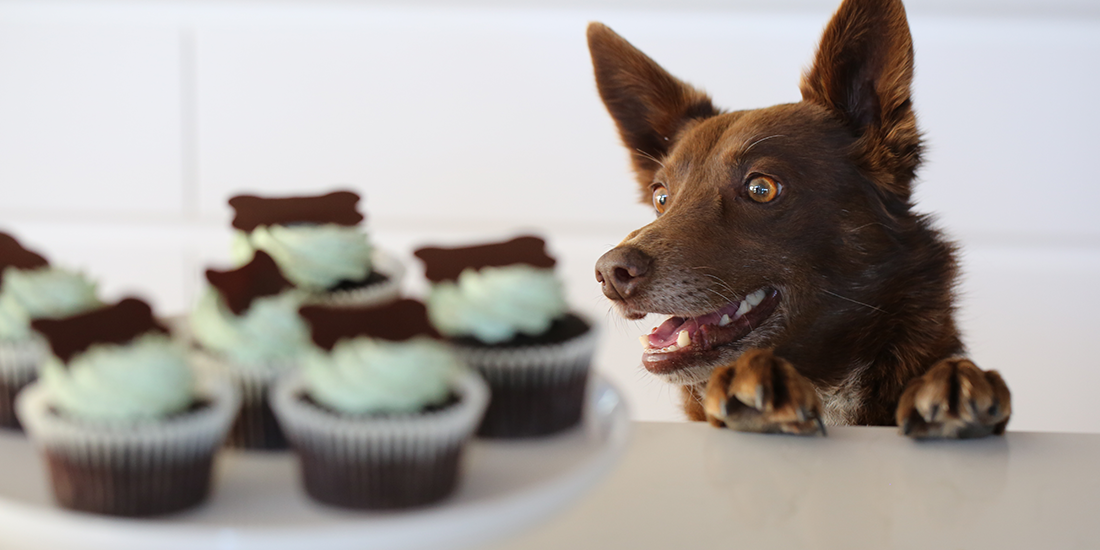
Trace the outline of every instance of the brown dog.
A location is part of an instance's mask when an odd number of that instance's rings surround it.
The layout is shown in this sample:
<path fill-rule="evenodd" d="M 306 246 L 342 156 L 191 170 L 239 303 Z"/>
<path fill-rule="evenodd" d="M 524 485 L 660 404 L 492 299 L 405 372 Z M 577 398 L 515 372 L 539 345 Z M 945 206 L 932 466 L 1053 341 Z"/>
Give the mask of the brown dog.
<path fill-rule="evenodd" d="M 746 111 L 724 112 L 714 107 L 706 95 L 675 78 L 604 25 L 591 23 L 587 33 L 599 92 L 632 156 L 644 203 L 653 203 L 657 220 L 635 231 L 596 263 L 596 276 L 605 294 L 626 318 L 637 319 L 654 312 L 673 316 L 644 338 L 643 366 L 652 373 L 683 388 L 685 411 L 690 418 L 745 431 L 814 434 L 826 424 L 899 425 L 904 433 L 916 437 L 973 437 L 1003 433 L 1011 411 L 1009 391 L 996 371 L 982 371 L 966 358 L 953 317 L 953 290 L 957 272 L 954 246 L 943 238 L 926 217 L 912 212 L 911 184 L 921 156 L 921 141 L 910 99 L 913 51 L 904 8 L 899 0 L 845 0 L 826 29 L 813 66 L 801 80 L 802 102 Z"/>

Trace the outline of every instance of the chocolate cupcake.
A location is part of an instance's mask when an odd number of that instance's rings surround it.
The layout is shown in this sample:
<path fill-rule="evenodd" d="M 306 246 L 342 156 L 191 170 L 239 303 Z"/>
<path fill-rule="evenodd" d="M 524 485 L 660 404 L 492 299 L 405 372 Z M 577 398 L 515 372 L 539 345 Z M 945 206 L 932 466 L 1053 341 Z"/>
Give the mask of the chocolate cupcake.
<path fill-rule="evenodd" d="M 166 514 L 195 506 L 204 500 L 209 492 L 213 457 L 222 442 L 239 405 L 238 395 L 227 381 L 197 379 L 187 361 L 185 351 L 154 318 L 148 304 L 130 297 L 117 304 L 61 320 L 34 320 L 33 327 L 44 335 L 52 352 L 42 365 L 40 380 L 27 387 L 17 398 L 16 410 L 32 441 L 43 451 L 56 501 L 65 508 L 110 515 L 143 516 Z"/>
<path fill-rule="evenodd" d="M 561 284 L 553 270 L 556 261 L 546 254 L 544 240 L 527 236 L 500 243 L 458 248 L 422 248 L 414 254 L 424 262 L 426 277 L 433 283 L 427 303 L 431 322 L 454 346 L 459 356 L 488 380 L 492 399 L 477 435 L 493 438 L 514 438 L 540 436 L 562 431 L 578 424 L 581 418 L 596 335 L 588 322 L 568 310 Z"/>
<path fill-rule="evenodd" d="M 310 322 L 315 349 L 304 356 L 301 370 L 277 383 L 271 396 L 273 408 L 299 458 L 304 488 L 311 498 L 326 504 L 355 509 L 400 509 L 427 505 L 446 498 L 457 486 L 463 448 L 481 419 L 489 394 L 481 378 L 464 367 L 429 325 L 423 304 L 412 300 L 400 300 L 383 306 L 357 309 L 310 306 L 302 309 L 302 315 Z"/>
<path fill-rule="evenodd" d="M 206 270 L 206 277 L 209 283 L 190 317 L 191 334 L 196 346 L 196 360 L 199 365 L 233 381 L 242 396 L 241 411 L 234 423 L 227 441 L 230 446 L 251 449 L 286 449 L 287 442 L 272 413 L 267 394 L 275 380 L 296 367 L 299 356 L 310 344 L 309 329 L 298 312 L 305 296 L 305 292 L 296 289 L 282 274 L 272 258 L 264 251 L 257 251 L 251 261 L 238 269 L 227 271 Z"/>
<path fill-rule="evenodd" d="M 8 234 L 0 233 L 0 427 L 20 429 L 19 423 L 14 411 L 14 398 L 19 391 L 36 378 L 38 367 L 46 355 L 46 344 L 31 328 L 31 320 L 37 318 L 57 318 L 89 310 L 102 305 L 96 296 L 95 285 L 78 273 L 51 267 L 44 257 L 21 246 L 19 242 Z"/>
<path fill-rule="evenodd" d="M 262 250 L 271 255 L 286 278 L 297 287 L 309 292 L 311 302 L 326 305 L 370 306 L 396 299 L 399 293 L 403 267 L 395 258 L 375 250 L 361 226 L 364 217 L 357 209 L 359 196 L 346 190 L 319 196 L 272 198 L 243 195 L 232 197 L 228 203 L 235 209 L 233 254 L 239 265 L 250 261 L 255 251 Z"/>

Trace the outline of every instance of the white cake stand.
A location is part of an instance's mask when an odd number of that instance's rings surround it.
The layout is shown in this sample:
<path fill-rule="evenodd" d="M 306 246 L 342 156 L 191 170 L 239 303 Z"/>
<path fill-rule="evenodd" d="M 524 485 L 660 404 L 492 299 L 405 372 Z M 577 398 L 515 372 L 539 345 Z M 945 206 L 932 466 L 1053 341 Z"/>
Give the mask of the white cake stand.
<path fill-rule="evenodd" d="M 515 533 L 568 506 L 595 485 L 610 470 L 625 449 L 630 420 L 620 394 L 606 380 L 593 377 L 582 426 L 562 434 L 543 439 L 508 442 L 475 441 L 467 451 L 463 479 L 455 495 L 437 506 L 410 512 L 369 513 L 340 510 L 311 502 L 300 488 L 296 461 L 291 453 L 226 451 L 218 462 L 212 499 L 197 510 L 158 519 L 120 519 L 62 510 L 53 504 L 43 463 L 33 446 L 20 434 L 0 430 L 0 548 L 15 550 L 194 550 L 389 549 L 429 548 L 439 550 L 471 547 Z"/>

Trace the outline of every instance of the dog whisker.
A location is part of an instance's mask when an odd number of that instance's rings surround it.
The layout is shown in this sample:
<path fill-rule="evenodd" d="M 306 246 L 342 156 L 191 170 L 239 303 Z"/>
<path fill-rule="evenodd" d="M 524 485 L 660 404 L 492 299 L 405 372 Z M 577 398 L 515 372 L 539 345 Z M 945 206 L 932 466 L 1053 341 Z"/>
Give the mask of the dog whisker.
<path fill-rule="evenodd" d="M 718 282 L 722 287 L 732 295 L 735 296 L 737 295 L 733 288 L 720 278 L 716 276 L 704 273 L 703 275 L 711 278 Z M 727 298 L 728 303 L 734 300 Z"/>
<path fill-rule="evenodd" d="M 886 313 L 884 309 L 862 302 L 849 298 L 843 296 L 827 290 L 822 289 L 822 291 L 837 298 L 848 301 L 855 304 L 872 309 L 881 313 Z"/>
<path fill-rule="evenodd" d="M 761 138 L 754 141 L 744 149 L 741 152 L 742 156 L 747 153 L 754 147 L 760 143 L 770 139 L 781 137 L 786 137 L 786 135 L 772 135 Z"/>
<path fill-rule="evenodd" d="M 708 273 L 702 273 L 702 275 L 710 278 L 716 281 L 721 287 L 732 295 L 736 297 L 738 293 L 727 283 L 721 278 L 715 275 Z M 692 268 L 697 270 L 712 269 L 706 266 L 696 266 Z M 723 296 L 724 299 L 728 302 L 735 301 L 729 297 Z"/>
<path fill-rule="evenodd" d="M 718 290 L 707 288 L 702 289 L 716 295 L 726 303 L 729 303 L 735 301 L 727 296 Z"/>
<path fill-rule="evenodd" d="M 634 149 L 638 154 L 644 158 L 651 160 L 659 165 L 663 168 L 665 168 L 665 164 L 650 154 L 645 152 L 640 149 Z"/>

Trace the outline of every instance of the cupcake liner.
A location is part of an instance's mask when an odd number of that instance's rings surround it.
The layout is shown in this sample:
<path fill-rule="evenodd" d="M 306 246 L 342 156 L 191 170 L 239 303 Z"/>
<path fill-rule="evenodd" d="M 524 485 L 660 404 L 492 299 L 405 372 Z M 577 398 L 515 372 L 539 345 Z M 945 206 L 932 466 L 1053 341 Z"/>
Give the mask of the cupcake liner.
<path fill-rule="evenodd" d="M 223 380 L 204 378 L 199 381 L 196 397 L 201 407 L 158 421 L 133 421 L 103 422 L 81 421 L 65 416 L 52 407 L 48 391 L 38 383 L 31 384 L 19 396 L 16 403 L 17 412 L 31 439 L 45 454 L 55 498 L 60 506 L 77 510 L 123 516 L 143 516 L 170 513 L 196 505 L 209 494 L 211 468 L 214 454 L 221 444 L 239 405 L 239 397 L 231 384 Z"/>
<path fill-rule="evenodd" d="M 241 406 L 225 442 L 229 447 L 257 450 L 282 450 L 288 448 L 288 442 L 272 411 L 268 396 L 270 389 L 279 377 L 296 368 L 296 363 L 288 361 L 284 362 L 272 362 L 261 365 L 247 365 L 233 362 L 204 350 L 194 351 L 194 361 L 198 369 L 229 379 L 236 387 L 241 397 Z"/>
<path fill-rule="evenodd" d="M 36 380 L 38 367 L 46 353 L 46 344 L 39 338 L 34 337 L 23 339 L 0 339 L 0 428 L 22 429 L 15 412 L 14 403 L 16 395 L 28 384 Z"/>
<path fill-rule="evenodd" d="M 272 390 L 271 399 L 277 416 L 298 455 L 305 489 L 312 498 L 324 503 L 351 508 L 376 509 L 394 509 L 425 505 L 440 500 L 453 492 L 457 482 L 462 448 L 477 426 L 488 402 L 488 387 L 475 373 L 465 372 L 456 383 L 457 402 L 437 411 L 387 415 L 341 415 L 327 411 L 303 399 L 306 384 L 297 372 L 281 380 Z"/>
<path fill-rule="evenodd" d="M 337 307 L 367 307 L 384 304 L 397 298 L 400 294 L 405 269 L 402 263 L 392 255 L 376 249 L 372 257 L 372 272 L 376 272 L 387 277 L 385 281 L 379 282 L 356 288 L 317 293 L 312 295 L 305 301 L 310 304 Z"/>
<path fill-rule="evenodd" d="M 489 384 L 492 393 L 489 406 L 478 432 L 478 436 L 492 438 L 516 438 L 542 436 L 565 430 L 579 423 L 585 398 L 585 389 L 597 340 L 596 330 L 590 328 L 587 332 L 564 342 L 553 344 L 513 347 L 470 346 L 461 344 L 454 344 L 455 352 L 464 362 L 483 376 Z"/>

